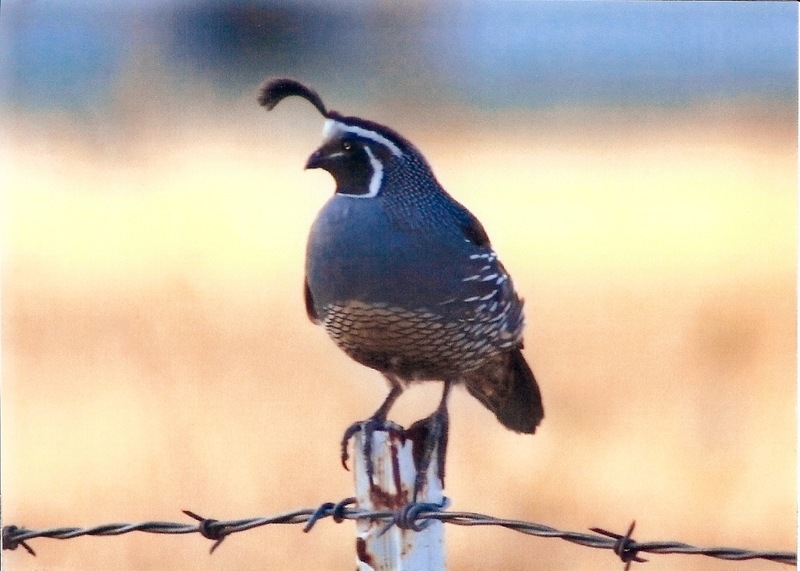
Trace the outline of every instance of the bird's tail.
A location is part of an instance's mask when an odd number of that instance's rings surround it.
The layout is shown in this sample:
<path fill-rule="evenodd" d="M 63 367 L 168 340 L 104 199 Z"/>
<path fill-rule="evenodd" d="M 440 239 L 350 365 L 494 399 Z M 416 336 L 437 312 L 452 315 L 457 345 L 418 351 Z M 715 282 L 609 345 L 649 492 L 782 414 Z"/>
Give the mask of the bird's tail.
<path fill-rule="evenodd" d="M 533 434 L 544 416 L 540 392 L 535 378 L 519 348 L 500 354 L 494 357 L 485 365 L 467 374 L 464 380 L 467 390 L 494 414 L 503 425 L 513 431 Z"/>

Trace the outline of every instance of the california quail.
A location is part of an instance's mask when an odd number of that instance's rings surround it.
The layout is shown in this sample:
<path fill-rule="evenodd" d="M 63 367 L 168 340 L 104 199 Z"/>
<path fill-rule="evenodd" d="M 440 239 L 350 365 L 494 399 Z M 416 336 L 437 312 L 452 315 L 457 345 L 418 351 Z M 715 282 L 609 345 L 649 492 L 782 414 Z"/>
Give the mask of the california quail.
<path fill-rule="evenodd" d="M 371 419 L 383 422 L 393 403 L 408 383 L 433 380 L 444 381 L 444 394 L 436 414 L 446 419 L 446 404 L 450 386 L 460 382 L 510 430 L 532 434 L 544 416 L 538 385 L 522 354 L 523 303 L 514 290 L 512 280 L 497 257 L 479 220 L 441 188 L 421 151 L 394 130 L 361 118 L 344 116 L 326 108 L 318 94 L 293 79 L 273 79 L 264 86 L 258 101 L 270 111 L 287 96 L 299 96 L 311 102 L 326 119 L 323 131 L 324 143 L 309 157 L 305 168 L 321 168 L 332 174 L 337 188 L 315 219 L 307 245 L 305 301 L 309 319 L 323 326 L 337 345 L 353 359 L 382 373 L 390 383 L 390 394 Z"/>

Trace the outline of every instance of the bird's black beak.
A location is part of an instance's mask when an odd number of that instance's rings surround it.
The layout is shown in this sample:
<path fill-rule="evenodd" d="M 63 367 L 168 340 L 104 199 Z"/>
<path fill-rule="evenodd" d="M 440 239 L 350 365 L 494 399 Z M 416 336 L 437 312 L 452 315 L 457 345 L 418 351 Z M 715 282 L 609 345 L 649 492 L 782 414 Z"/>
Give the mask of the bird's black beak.
<path fill-rule="evenodd" d="M 327 158 L 324 148 L 320 148 L 315 151 L 308 159 L 305 165 L 304 169 L 309 169 L 324 168 L 324 164 Z"/>

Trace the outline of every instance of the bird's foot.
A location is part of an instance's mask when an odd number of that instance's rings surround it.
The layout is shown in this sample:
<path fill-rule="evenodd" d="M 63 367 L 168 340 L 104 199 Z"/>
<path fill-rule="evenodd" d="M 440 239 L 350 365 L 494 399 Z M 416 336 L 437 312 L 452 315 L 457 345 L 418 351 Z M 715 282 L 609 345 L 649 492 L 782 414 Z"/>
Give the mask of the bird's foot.
<path fill-rule="evenodd" d="M 416 502 L 427 483 L 428 472 L 435 453 L 437 474 L 443 485 L 444 481 L 446 450 L 447 446 L 449 421 L 446 408 L 442 407 L 429 416 L 414 423 L 406 431 L 406 436 L 413 441 L 413 453 L 416 470 L 416 475 L 412 501 Z"/>
<path fill-rule="evenodd" d="M 394 430 L 402 433 L 402 428 L 396 424 L 385 419 L 374 416 L 366 420 L 355 422 L 347 428 L 341 440 L 341 461 L 344 468 L 349 471 L 347 463 L 349 458 L 348 448 L 349 442 L 358 432 L 362 432 L 363 438 L 363 445 L 362 452 L 366 460 L 366 468 L 369 480 L 372 481 L 374 470 L 372 459 L 372 437 L 375 432 L 380 430 L 387 431 Z"/>

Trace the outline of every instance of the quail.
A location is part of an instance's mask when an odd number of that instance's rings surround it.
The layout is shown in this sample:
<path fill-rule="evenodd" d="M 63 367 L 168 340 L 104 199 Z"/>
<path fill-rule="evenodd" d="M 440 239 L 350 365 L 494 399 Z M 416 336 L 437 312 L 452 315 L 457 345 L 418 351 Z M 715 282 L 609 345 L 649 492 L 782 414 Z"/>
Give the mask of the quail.
<path fill-rule="evenodd" d="M 442 188 L 420 150 L 396 131 L 372 121 L 328 110 L 316 92 L 293 79 L 280 78 L 267 81 L 258 100 L 269 111 L 289 95 L 306 99 L 324 116 L 323 143 L 307 160 L 306 169 L 325 169 L 335 180 L 336 190 L 320 211 L 310 231 L 307 247 L 304 292 L 306 312 L 313 323 L 322 325 L 337 346 L 357 362 L 382 373 L 391 388 L 386 399 L 369 420 L 373 424 L 385 422 L 392 405 L 407 385 L 420 381 L 441 381 L 444 385 L 442 398 L 431 418 L 433 433 L 446 442 L 448 396 L 452 385 L 461 384 L 507 428 L 520 433 L 534 433 L 544 414 L 538 385 L 522 353 L 523 304 L 478 219 Z M 346 467 L 348 438 L 361 426 L 357 423 L 348 430 L 343 441 L 342 460 Z"/>

